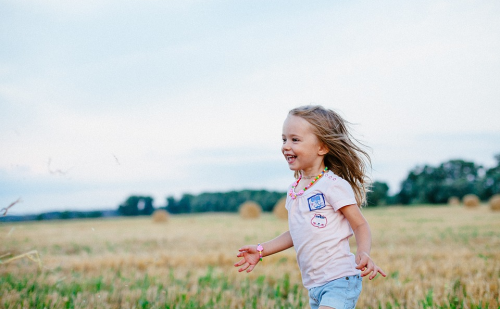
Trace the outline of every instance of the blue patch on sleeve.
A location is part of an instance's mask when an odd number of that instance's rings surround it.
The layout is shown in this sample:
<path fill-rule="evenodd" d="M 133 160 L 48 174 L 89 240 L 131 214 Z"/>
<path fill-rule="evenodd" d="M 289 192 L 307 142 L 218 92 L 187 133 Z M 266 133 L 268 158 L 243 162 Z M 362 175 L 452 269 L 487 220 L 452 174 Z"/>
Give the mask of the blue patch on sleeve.
<path fill-rule="evenodd" d="M 325 201 L 324 196 L 323 194 L 319 193 L 308 198 L 308 204 L 310 211 L 312 211 L 324 208 L 326 205 Z"/>

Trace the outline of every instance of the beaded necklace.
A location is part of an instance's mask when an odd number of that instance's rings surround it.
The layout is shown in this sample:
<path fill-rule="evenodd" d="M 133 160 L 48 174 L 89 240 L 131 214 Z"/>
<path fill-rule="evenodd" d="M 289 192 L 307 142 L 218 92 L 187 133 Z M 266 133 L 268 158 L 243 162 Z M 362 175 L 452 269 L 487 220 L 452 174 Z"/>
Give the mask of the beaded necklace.
<path fill-rule="evenodd" d="M 295 189 L 298 184 L 302 178 L 302 175 L 300 175 L 300 176 L 297 180 L 291 187 L 290 192 L 289 190 L 289 195 L 292 199 L 296 199 L 298 195 L 299 196 L 303 195 L 307 189 L 308 189 L 318 180 L 324 175 L 328 168 L 329 167 L 325 167 L 325 169 L 317 176 L 313 179 L 309 185 L 308 185 L 303 189 L 297 193 L 295 193 Z"/>

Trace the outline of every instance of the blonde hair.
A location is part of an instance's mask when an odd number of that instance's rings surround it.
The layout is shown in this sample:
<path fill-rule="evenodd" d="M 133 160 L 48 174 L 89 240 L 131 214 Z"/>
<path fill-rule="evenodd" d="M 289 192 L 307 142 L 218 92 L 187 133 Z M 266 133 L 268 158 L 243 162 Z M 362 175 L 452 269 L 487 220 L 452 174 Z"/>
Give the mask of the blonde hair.
<path fill-rule="evenodd" d="M 366 176 L 366 170 L 367 166 L 371 167 L 370 155 L 360 147 L 367 147 L 353 137 L 349 130 L 349 122 L 344 119 L 337 113 L 331 110 L 318 105 L 309 105 L 295 108 L 290 110 L 289 114 L 303 118 L 312 125 L 314 133 L 320 141 L 328 148 L 328 152 L 324 158 L 325 165 L 333 172 L 347 181 L 353 189 L 359 207 L 363 206 L 366 202 L 366 195 L 368 191 L 370 178 Z M 299 178 L 299 172 L 295 171 L 295 177 Z"/>

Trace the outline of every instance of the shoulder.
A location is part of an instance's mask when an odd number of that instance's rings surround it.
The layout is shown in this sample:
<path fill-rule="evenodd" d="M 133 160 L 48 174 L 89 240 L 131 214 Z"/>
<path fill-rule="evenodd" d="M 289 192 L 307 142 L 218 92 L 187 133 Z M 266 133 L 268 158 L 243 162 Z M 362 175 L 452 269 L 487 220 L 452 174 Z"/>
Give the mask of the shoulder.
<path fill-rule="evenodd" d="M 345 205 L 356 204 L 355 195 L 351 185 L 344 179 L 337 175 L 332 172 L 325 175 L 325 181 L 323 182 L 324 186 L 322 191 L 325 193 L 325 197 L 334 208 L 336 211 Z"/>
<path fill-rule="evenodd" d="M 328 173 L 324 175 L 324 177 L 326 181 L 325 182 L 329 189 L 333 189 L 338 188 L 343 189 L 352 190 L 351 186 L 346 180 L 330 171 L 328 171 Z"/>

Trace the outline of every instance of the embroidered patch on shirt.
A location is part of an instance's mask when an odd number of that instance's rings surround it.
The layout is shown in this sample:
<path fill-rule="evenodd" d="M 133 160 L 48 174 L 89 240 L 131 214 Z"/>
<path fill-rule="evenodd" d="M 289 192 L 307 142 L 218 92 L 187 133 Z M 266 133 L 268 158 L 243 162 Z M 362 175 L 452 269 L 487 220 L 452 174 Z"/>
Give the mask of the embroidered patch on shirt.
<path fill-rule="evenodd" d="M 319 193 L 308 198 L 308 204 L 310 211 L 312 211 L 324 208 L 326 205 L 325 201 L 324 196 L 323 194 Z"/>
<path fill-rule="evenodd" d="M 327 219 L 326 217 L 321 215 L 322 214 L 315 214 L 312 219 L 311 222 L 311 224 L 315 227 L 319 228 L 323 228 L 326 227 L 327 223 Z"/>
<path fill-rule="evenodd" d="M 337 178 L 331 175 L 328 175 L 327 177 L 332 180 L 335 181 L 337 180 Z"/>

